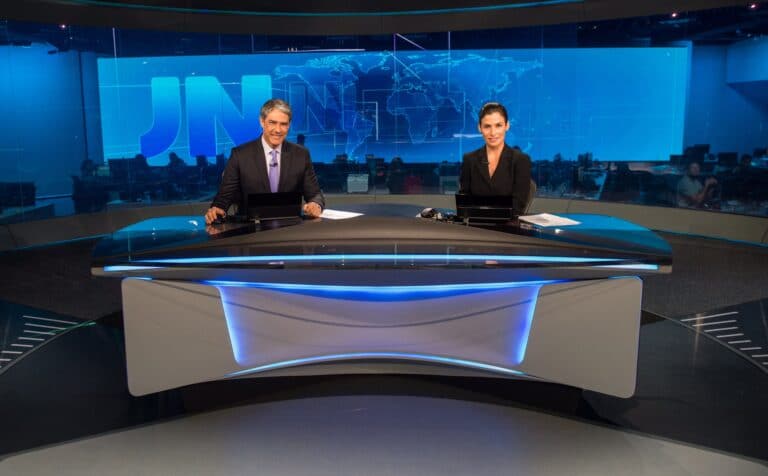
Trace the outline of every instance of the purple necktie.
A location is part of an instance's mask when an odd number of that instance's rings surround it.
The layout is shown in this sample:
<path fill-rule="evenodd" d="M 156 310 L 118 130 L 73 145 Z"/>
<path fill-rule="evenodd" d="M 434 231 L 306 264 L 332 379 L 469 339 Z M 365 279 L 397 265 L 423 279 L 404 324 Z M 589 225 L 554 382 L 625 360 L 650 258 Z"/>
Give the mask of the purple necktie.
<path fill-rule="evenodd" d="M 269 153 L 271 157 L 271 161 L 269 165 L 269 179 L 271 192 L 274 193 L 278 191 L 280 171 L 279 173 L 279 164 L 277 160 L 278 150 L 271 150 Z"/>

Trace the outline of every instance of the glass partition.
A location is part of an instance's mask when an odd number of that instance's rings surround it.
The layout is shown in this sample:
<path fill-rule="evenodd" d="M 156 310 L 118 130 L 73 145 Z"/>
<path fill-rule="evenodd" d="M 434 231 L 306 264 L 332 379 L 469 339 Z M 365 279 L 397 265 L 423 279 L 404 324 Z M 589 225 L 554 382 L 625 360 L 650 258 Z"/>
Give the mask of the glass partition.
<path fill-rule="evenodd" d="M 462 155 L 484 145 L 477 126 L 479 108 L 487 101 L 503 102 L 511 114 L 507 143 L 531 156 L 538 197 L 598 200 L 768 216 L 768 24 L 758 8 L 736 7 L 706 11 L 588 23 L 498 30 L 374 36 L 285 37 L 146 31 L 6 21 L 0 52 L 0 107 L 7 127 L 0 128 L 0 223 L 182 202 L 211 202 L 232 147 L 259 137 L 259 106 L 270 97 L 285 98 L 293 107 L 293 116 L 288 139 L 308 147 L 325 194 L 452 194 L 457 191 Z"/>

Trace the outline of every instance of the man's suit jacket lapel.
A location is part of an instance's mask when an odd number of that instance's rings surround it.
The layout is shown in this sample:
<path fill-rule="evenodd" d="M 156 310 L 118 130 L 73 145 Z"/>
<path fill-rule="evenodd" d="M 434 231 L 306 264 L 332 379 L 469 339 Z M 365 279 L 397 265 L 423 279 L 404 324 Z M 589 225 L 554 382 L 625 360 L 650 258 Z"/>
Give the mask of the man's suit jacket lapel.
<path fill-rule="evenodd" d="M 280 165 L 280 176 L 279 180 L 278 191 L 284 191 L 286 187 L 286 180 L 289 175 L 289 168 L 292 162 L 292 149 L 291 144 L 284 140 L 281 150 Z"/>
<path fill-rule="evenodd" d="M 262 142 L 261 135 L 254 145 L 255 150 L 253 152 L 255 171 L 256 169 L 257 185 L 257 190 L 261 191 L 270 192 L 270 188 L 268 172 L 266 164 L 266 159 Z"/>

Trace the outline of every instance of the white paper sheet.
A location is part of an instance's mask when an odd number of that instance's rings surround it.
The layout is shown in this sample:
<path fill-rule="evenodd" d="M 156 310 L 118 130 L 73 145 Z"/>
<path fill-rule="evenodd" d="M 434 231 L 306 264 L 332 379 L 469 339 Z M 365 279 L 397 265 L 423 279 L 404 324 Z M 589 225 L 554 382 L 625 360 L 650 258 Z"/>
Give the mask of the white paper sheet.
<path fill-rule="evenodd" d="M 342 219 L 346 219 L 355 217 L 363 215 L 361 213 L 351 212 L 336 210 L 328 209 L 324 209 L 321 214 L 321 218 L 337 220 Z"/>
<path fill-rule="evenodd" d="M 568 218 L 546 213 L 542 213 L 536 215 L 520 216 L 519 220 L 534 224 L 543 227 L 549 227 L 554 226 L 559 227 L 577 225 L 581 223 L 579 222 Z"/>

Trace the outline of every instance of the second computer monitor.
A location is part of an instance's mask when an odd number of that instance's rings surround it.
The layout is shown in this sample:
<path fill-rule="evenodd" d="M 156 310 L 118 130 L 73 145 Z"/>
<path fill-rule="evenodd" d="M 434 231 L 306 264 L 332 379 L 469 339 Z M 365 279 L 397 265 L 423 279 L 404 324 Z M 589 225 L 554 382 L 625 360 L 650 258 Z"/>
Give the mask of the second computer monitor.
<path fill-rule="evenodd" d="M 455 194 L 456 204 L 457 216 L 465 220 L 483 222 L 504 222 L 516 218 L 514 211 L 514 200 L 512 195 L 485 195 Z"/>
<path fill-rule="evenodd" d="M 268 220 L 300 218 L 302 211 L 302 195 L 298 192 L 278 192 L 276 193 L 248 193 L 246 207 L 248 219 Z"/>

